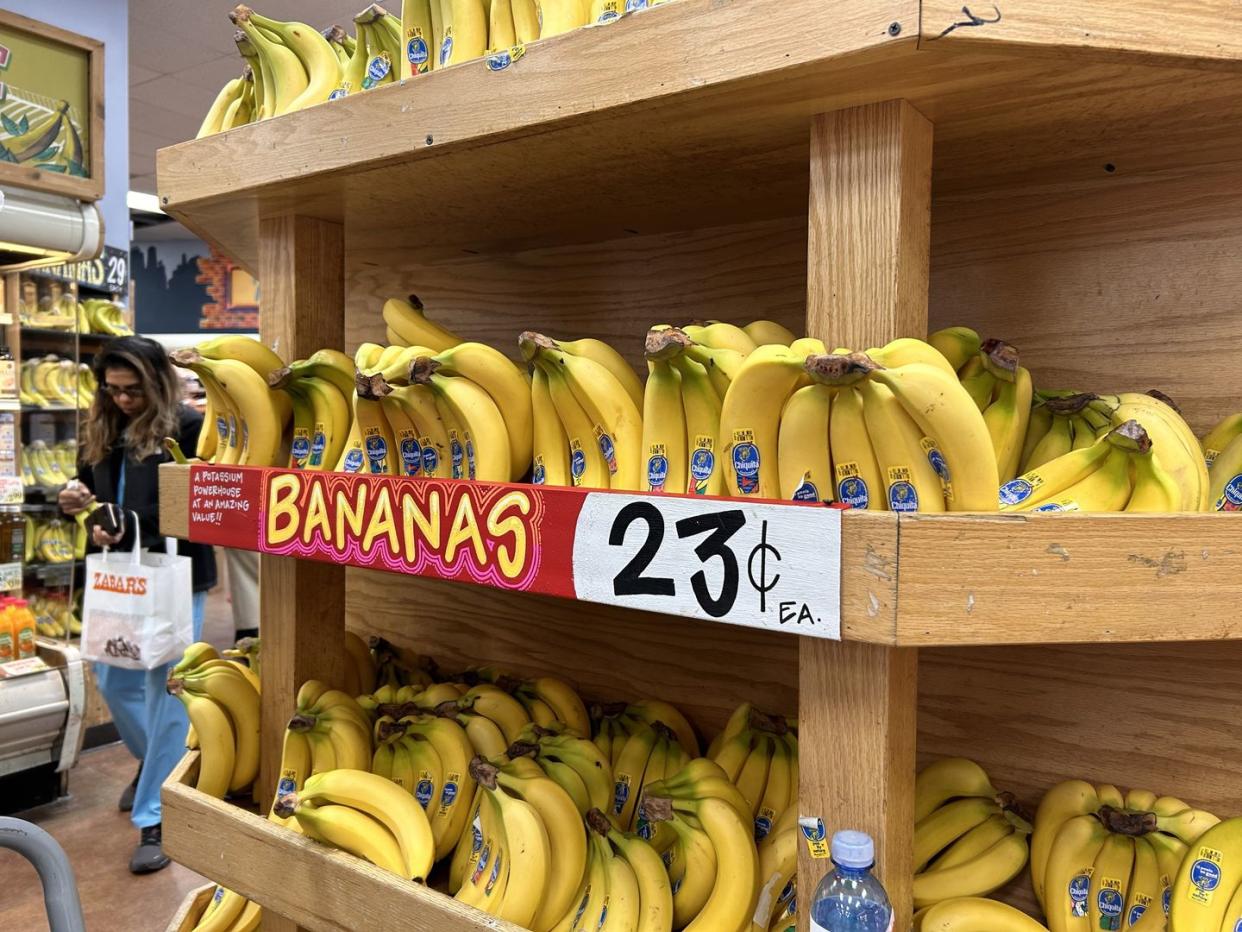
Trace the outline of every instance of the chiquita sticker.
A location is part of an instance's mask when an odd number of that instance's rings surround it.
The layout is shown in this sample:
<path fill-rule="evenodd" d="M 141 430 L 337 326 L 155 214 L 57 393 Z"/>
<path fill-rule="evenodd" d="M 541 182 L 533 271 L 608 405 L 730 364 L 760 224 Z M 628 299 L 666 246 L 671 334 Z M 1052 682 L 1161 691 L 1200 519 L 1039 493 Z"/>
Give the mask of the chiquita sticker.
<path fill-rule="evenodd" d="M 736 480 L 737 491 L 742 495 L 757 494 L 759 487 L 760 454 L 754 442 L 753 431 L 734 431 L 732 459 Z"/>
<path fill-rule="evenodd" d="M 695 440 L 695 449 L 691 452 L 689 467 L 689 483 L 688 492 L 697 495 L 704 495 L 708 493 L 712 476 L 716 465 L 715 455 L 713 451 L 714 443 L 712 437 L 699 435 Z"/>

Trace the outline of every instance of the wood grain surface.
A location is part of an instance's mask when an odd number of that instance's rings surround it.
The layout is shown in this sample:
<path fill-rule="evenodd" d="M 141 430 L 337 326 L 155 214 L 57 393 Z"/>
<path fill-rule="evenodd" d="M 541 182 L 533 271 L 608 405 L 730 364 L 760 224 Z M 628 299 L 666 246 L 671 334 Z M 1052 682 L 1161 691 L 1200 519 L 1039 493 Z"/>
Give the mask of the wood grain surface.
<path fill-rule="evenodd" d="M 358 932 L 362 929 L 399 929 L 414 932 L 474 932 L 483 928 L 496 932 L 522 932 L 518 926 L 482 914 L 444 894 L 403 879 L 364 860 L 308 839 L 264 818 L 200 793 L 187 784 L 196 772 L 197 755 L 191 754 L 163 787 L 164 849 L 177 861 L 216 879 L 222 885 L 264 906 L 263 929 L 278 928 L 276 917 L 287 917 L 309 932 Z"/>
<path fill-rule="evenodd" d="M 188 893 L 168 924 L 165 932 L 192 932 L 198 924 L 209 901 L 213 895 L 217 884 L 211 883 L 192 890 Z"/>
<path fill-rule="evenodd" d="M 807 331 L 829 344 L 880 345 L 897 336 L 926 329 L 933 126 L 905 101 L 895 100 L 814 118 L 811 135 Z M 868 832 L 876 843 L 876 866 L 897 916 L 910 915 L 917 651 L 805 638 L 799 647 L 800 816 L 821 818 L 829 834 L 846 827 Z M 798 887 L 806 897 L 831 865 L 799 845 Z M 809 909 L 798 915 L 799 932 L 809 930 Z"/>

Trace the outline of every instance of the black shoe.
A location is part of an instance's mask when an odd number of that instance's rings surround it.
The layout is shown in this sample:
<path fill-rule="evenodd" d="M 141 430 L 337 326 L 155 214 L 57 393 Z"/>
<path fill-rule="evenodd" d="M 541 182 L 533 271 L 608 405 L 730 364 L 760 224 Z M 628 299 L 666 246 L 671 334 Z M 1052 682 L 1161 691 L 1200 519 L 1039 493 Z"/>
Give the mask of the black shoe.
<path fill-rule="evenodd" d="M 126 787 L 121 796 L 118 805 L 120 811 L 125 812 L 130 812 L 133 808 L 137 786 L 141 775 L 142 767 L 141 762 L 137 773 L 130 785 Z"/>
<path fill-rule="evenodd" d="M 162 852 L 162 828 L 160 824 L 142 828 L 140 842 L 131 859 L 129 867 L 130 871 L 135 874 L 144 874 L 156 872 L 167 866 L 171 860 Z"/>

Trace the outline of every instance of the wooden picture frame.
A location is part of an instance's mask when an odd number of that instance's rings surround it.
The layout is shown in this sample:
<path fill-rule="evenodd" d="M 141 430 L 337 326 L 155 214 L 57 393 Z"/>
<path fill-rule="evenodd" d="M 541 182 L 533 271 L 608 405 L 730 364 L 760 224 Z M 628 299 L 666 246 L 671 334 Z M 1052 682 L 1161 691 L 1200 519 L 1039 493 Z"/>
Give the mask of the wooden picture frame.
<path fill-rule="evenodd" d="M 94 201 L 104 194 L 104 43 L 9 11 L 0 10 L 0 144 L 20 138 L 22 147 L 16 153 L 5 147 L 0 153 L 0 183 Z M 60 99 L 65 111 L 58 113 L 56 98 L 41 94 L 38 88 L 8 83 L 12 40 L 31 36 L 38 45 L 58 46 L 86 57 L 85 100 Z M 14 137 L 13 118 L 5 111 L 9 103 L 16 103 L 12 113 L 20 113 L 22 132 Z M 38 152 L 33 151 L 46 139 L 47 145 Z M 35 161 L 42 156 L 48 161 Z"/>

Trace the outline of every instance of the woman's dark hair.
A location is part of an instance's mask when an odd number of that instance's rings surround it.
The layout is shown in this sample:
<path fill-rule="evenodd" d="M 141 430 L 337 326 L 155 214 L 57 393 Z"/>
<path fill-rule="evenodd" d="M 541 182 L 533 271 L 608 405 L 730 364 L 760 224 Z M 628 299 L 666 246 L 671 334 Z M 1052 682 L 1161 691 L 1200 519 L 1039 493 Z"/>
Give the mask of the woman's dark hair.
<path fill-rule="evenodd" d="M 122 436 L 132 458 L 139 460 L 160 452 L 165 438 L 177 436 L 179 421 L 178 409 L 182 394 L 181 382 L 168 358 L 166 350 L 156 341 L 141 336 L 128 336 L 114 339 L 104 344 L 94 361 L 93 370 L 99 385 L 85 425 L 82 460 L 93 466 L 105 459 Z M 128 422 L 111 396 L 104 390 L 105 373 L 108 368 L 124 368 L 132 371 L 139 380 L 147 402 L 145 409 Z"/>

